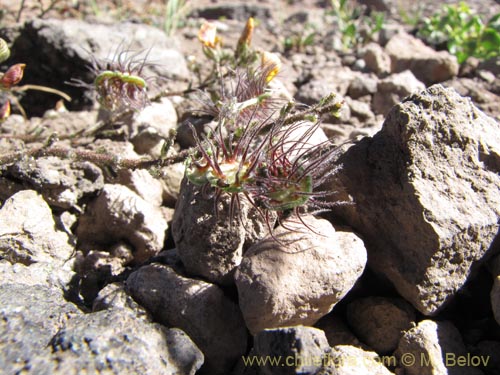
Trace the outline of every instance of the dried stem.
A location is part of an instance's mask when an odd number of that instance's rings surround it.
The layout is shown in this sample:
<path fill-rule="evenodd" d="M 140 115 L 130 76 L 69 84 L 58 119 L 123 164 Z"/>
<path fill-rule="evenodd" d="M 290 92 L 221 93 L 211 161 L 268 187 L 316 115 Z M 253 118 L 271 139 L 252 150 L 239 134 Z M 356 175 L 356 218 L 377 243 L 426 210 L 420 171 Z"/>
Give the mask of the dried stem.
<path fill-rule="evenodd" d="M 25 157 L 55 156 L 64 159 L 68 159 L 74 161 L 89 161 L 101 166 L 109 166 L 118 169 L 145 169 L 153 167 L 164 167 L 185 160 L 191 150 L 185 150 L 176 155 L 162 159 L 140 158 L 136 159 L 124 158 L 120 158 L 119 156 L 110 154 L 93 151 L 75 149 L 70 147 L 54 146 L 38 146 L 30 149 L 3 155 L 0 156 L 0 165 L 4 165 L 13 163 Z"/>

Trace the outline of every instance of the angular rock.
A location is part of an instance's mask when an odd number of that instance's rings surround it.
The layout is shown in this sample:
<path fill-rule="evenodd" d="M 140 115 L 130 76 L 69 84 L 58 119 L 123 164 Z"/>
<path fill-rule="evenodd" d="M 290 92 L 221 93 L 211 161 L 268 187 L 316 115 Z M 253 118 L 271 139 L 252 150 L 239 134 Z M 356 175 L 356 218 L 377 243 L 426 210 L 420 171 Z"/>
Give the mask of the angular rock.
<path fill-rule="evenodd" d="M 180 328 L 187 333 L 201 350 L 206 358 L 201 373 L 210 374 L 227 374 L 241 356 L 246 352 L 247 342 L 247 334 L 242 316 L 236 304 L 227 298 L 218 286 L 200 280 L 190 279 L 180 275 L 168 266 L 157 264 L 152 264 L 143 267 L 131 274 L 127 281 L 127 287 L 129 292 L 137 302 L 150 311 L 156 321 L 168 326 Z"/>
<path fill-rule="evenodd" d="M 407 331 L 402 337 L 394 354 L 398 359 L 399 367 L 406 375 L 480 375 L 481 371 L 472 366 L 459 366 L 456 361 L 460 355 L 464 357 L 468 354 L 458 330 L 451 322 L 447 321 L 436 322 L 429 320 L 423 320 L 415 327 Z"/>
<path fill-rule="evenodd" d="M 391 58 L 379 44 L 375 43 L 370 43 L 364 47 L 363 52 L 363 59 L 365 63 L 368 70 L 373 72 L 379 76 L 388 75 L 391 71 Z"/>
<path fill-rule="evenodd" d="M 126 50 L 143 53 L 134 59 L 139 60 L 147 55 L 147 59 L 150 64 L 145 67 L 143 73 L 145 77 L 159 76 L 165 78 L 187 79 L 189 74 L 185 59 L 176 46 L 173 40 L 168 38 L 162 30 L 148 25 L 132 23 L 115 23 L 110 25 L 87 22 L 75 19 L 67 19 L 63 20 L 53 19 L 46 20 L 38 18 L 25 23 L 12 47 L 12 55 L 18 61 L 22 61 L 29 66 L 29 73 L 23 82 L 43 85 L 61 90 L 69 94 L 73 99 L 71 103 L 67 103 L 68 107 L 74 109 L 90 105 L 93 101 L 93 93 L 86 87 L 68 86 L 66 82 L 77 79 L 87 83 L 93 82 L 94 78 L 90 69 L 94 59 L 104 60 L 116 57 L 117 51 Z M 51 97 L 53 103 L 47 103 L 47 93 L 30 92 L 26 99 L 26 106 L 40 115 L 45 109 L 52 108 L 58 97 Z"/>
<path fill-rule="evenodd" d="M 157 253 L 164 247 L 165 233 L 168 227 L 167 223 L 160 209 L 147 202 L 127 187 L 120 185 L 105 184 L 101 194 L 89 204 L 84 214 L 80 217 L 77 230 L 77 238 L 83 243 L 92 244 L 111 245 L 122 240 L 127 240 L 134 248 L 134 263 L 141 263 Z"/>
<path fill-rule="evenodd" d="M 425 85 L 423 83 L 416 79 L 412 72 L 407 70 L 401 73 L 392 75 L 378 82 L 377 91 L 373 97 L 373 109 L 376 113 L 386 115 L 393 106 L 401 101 L 402 99 L 411 94 L 425 89 Z"/>
<path fill-rule="evenodd" d="M 6 200 L 0 211 L 0 257 L 12 263 L 21 263 L 28 265 L 39 262 L 46 263 L 55 262 L 59 264 L 69 260 L 74 250 L 72 246 L 68 243 L 69 239 L 66 233 L 56 229 L 51 209 L 40 195 L 32 190 L 22 190 Z"/>
<path fill-rule="evenodd" d="M 333 306 L 348 292 L 362 273 L 366 262 L 366 251 L 362 242 L 356 235 L 346 232 L 337 232 L 327 220 L 306 216 L 303 221 L 318 234 L 296 222 L 286 222 L 286 226 L 292 230 L 281 227 L 275 230 L 274 237 L 267 237 L 249 248 L 235 274 L 235 280 L 238 291 L 240 305 L 247 327 L 254 334 L 263 329 L 302 324 L 311 325 L 332 310 Z"/>
<path fill-rule="evenodd" d="M 172 232 L 178 253 L 188 273 L 194 275 L 201 276 L 212 282 L 227 285 L 232 284 L 235 269 L 240 264 L 244 250 L 260 238 L 264 237 L 269 231 L 265 221 L 246 199 L 240 199 L 241 203 L 238 211 L 231 219 L 230 208 L 230 199 L 228 195 L 223 194 L 218 205 L 218 213 L 214 212 L 214 200 L 203 197 L 202 188 L 194 185 L 184 178 L 172 222 Z M 270 219 L 270 226 L 275 222 Z"/>
<path fill-rule="evenodd" d="M 402 296 L 425 315 L 435 314 L 450 300 L 465 283 L 469 276 L 488 254 L 498 250 L 498 245 L 493 242 L 498 235 L 500 214 L 500 175 L 500 125 L 476 108 L 468 99 L 460 97 L 454 90 L 435 85 L 423 92 L 409 97 L 390 112 L 381 131 L 371 139 L 365 139 L 347 150 L 338 160 L 344 165 L 330 188 L 337 191 L 341 185 L 351 198 L 343 192 L 334 199 L 343 200 L 353 199 L 354 204 L 334 208 L 335 212 L 359 232 L 372 247 L 369 259 L 371 268 L 387 277 Z"/>
<path fill-rule="evenodd" d="M 404 331 L 410 329 L 416 320 L 416 316 L 412 306 L 402 299 L 394 299 L 383 297 L 368 297 L 355 300 L 348 305 L 346 313 L 347 320 L 357 336 L 379 354 L 388 354 L 395 350 Z"/>
<path fill-rule="evenodd" d="M 43 371 L 42 366 L 35 366 L 37 356 L 51 353 L 47 349 L 52 337 L 69 321 L 81 315 L 80 311 L 73 305 L 65 301 L 61 292 L 42 285 L 33 285 L 28 287 L 23 284 L 9 284 L 0 284 L 0 362 L 2 366 L 2 371 L 6 374 L 24 373 L 29 374 L 45 374 L 53 373 L 44 366 L 47 371 Z"/>
<path fill-rule="evenodd" d="M 266 375 L 276 375 L 317 374 L 323 367 L 323 361 L 327 361 L 330 349 L 328 342 L 323 331 L 316 328 L 302 326 L 297 326 L 263 330 L 255 335 L 254 342 L 254 347 L 249 357 L 272 358 L 277 358 L 281 362 L 277 365 L 272 365 L 258 366 L 259 374 Z"/>
<path fill-rule="evenodd" d="M 15 182 L 17 191 L 29 189 L 37 190 L 50 205 L 64 209 L 68 209 L 72 207 L 77 206 L 78 202 L 83 196 L 94 193 L 103 187 L 104 182 L 102 171 L 96 166 L 89 162 L 72 162 L 68 160 L 62 160 L 56 157 L 41 157 L 34 160 L 28 159 L 22 160 L 8 167 L 2 177 L 11 179 Z"/>
<path fill-rule="evenodd" d="M 48 354 L 34 359 L 36 369 L 37 362 L 53 368 L 54 374 L 62 374 L 73 373 L 76 369 L 78 373 L 105 373 L 109 372 L 124 374 L 185 374 L 194 375 L 203 363 L 203 355 L 184 332 L 176 328 L 168 329 L 156 323 L 151 323 L 144 319 L 139 319 L 131 310 L 119 308 L 100 311 L 75 317 L 70 321 L 51 339 Z"/>
<path fill-rule="evenodd" d="M 391 71 L 394 73 L 410 70 L 418 79 L 428 85 L 445 81 L 457 75 L 459 70 L 459 66 L 456 57 L 445 51 L 437 51 L 427 46 L 420 40 L 407 33 L 401 32 L 393 36 L 389 41 L 385 47 L 386 51 L 391 59 Z"/>
<path fill-rule="evenodd" d="M 392 360 L 393 356 L 381 357 L 376 353 L 371 351 L 366 351 L 358 347 L 347 345 L 339 345 L 332 348 L 332 352 L 329 358 L 329 362 L 334 369 L 334 374 L 337 375 L 394 375 L 386 366 L 395 366 L 395 360 Z"/>

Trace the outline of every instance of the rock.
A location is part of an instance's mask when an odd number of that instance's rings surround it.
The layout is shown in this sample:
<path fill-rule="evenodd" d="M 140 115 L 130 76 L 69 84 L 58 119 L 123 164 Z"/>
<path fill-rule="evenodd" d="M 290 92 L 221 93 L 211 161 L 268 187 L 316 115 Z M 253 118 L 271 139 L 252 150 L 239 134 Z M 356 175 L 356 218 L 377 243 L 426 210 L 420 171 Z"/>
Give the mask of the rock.
<path fill-rule="evenodd" d="M 329 358 L 329 362 L 334 369 L 334 375 L 394 375 L 385 366 L 395 365 L 395 361 L 392 356 L 383 357 L 379 357 L 377 353 L 370 351 L 366 351 L 357 347 L 346 345 L 339 345 L 332 348 L 332 352 Z"/>
<path fill-rule="evenodd" d="M 3 175 L 4 177 L 14 181 L 16 186 L 12 193 L 22 190 L 31 189 L 38 191 L 49 204 L 58 208 L 67 209 L 78 206 L 79 200 L 83 197 L 94 193 L 103 187 L 104 182 L 102 171 L 96 166 L 89 162 L 72 162 L 69 160 L 62 160 L 56 157 L 41 157 L 34 160 L 28 159 L 24 159 L 8 167 Z"/>
<path fill-rule="evenodd" d="M 0 285 L 10 283 L 24 285 L 24 287 L 41 286 L 48 287 L 54 290 L 62 291 L 68 289 L 70 283 L 75 275 L 72 268 L 74 262 L 70 260 L 66 262 L 43 262 L 33 263 L 29 265 L 25 265 L 21 263 L 12 264 L 3 259 L 0 263 Z"/>
<path fill-rule="evenodd" d="M 492 73 L 496 76 L 500 76 L 500 59 L 497 55 L 497 57 L 493 57 L 489 59 L 480 62 L 478 68 L 479 69 L 488 71 Z"/>
<path fill-rule="evenodd" d="M 159 102 L 154 102 L 147 106 L 134 117 L 131 126 L 131 141 L 134 145 L 135 151 L 140 154 L 148 154 L 156 158 L 161 157 L 161 149 L 165 140 L 171 137 L 171 132 L 174 131 L 177 125 L 177 113 L 171 101 L 166 98 L 162 98 Z"/>
<path fill-rule="evenodd" d="M 398 74 L 394 74 L 378 82 L 377 91 L 373 97 L 373 108 L 376 113 L 386 115 L 393 106 L 398 103 L 407 96 L 415 92 L 420 91 L 425 89 L 425 85 L 414 77 L 411 71 L 405 71 Z"/>
<path fill-rule="evenodd" d="M 273 328 L 299 324 L 312 325 L 320 318 L 330 312 L 335 304 L 349 291 L 363 271 L 366 261 L 366 251 L 361 240 L 350 232 L 336 232 L 328 221 L 307 216 L 302 219 L 314 232 L 304 227 L 303 224 L 292 221 L 286 223 L 287 229 L 280 227 L 274 231 L 274 237 L 267 237 L 249 248 L 235 274 L 235 280 L 238 291 L 240 305 L 247 327 L 254 334 L 265 328 Z"/>
<path fill-rule="evenodd" d="M 500 359 L 499 355 L 500 351 L 500 341 L 484 340 L 476 344 L 471 351 L 470 353 L 483 359 L 483 365 L 478 367 L 483 371 L 485 375 L 495 375 L 500 373 Z M 486 366 L 484 364 L 487 361 Z"/>
<path fill-rule="evenodd" d="M 148 63 L 142 74 L 146 77 L 155 77 L 187 79 L 189 74 L 185 59 L 174 44 L 173 40 L 168 38 L 162 30 L 148 25 L 131 23 L 114 23 L 110 25 L 91 23 L 75 19 L 58 20 L 37 18 L 25 23 L 12 47 L 12 55 L 18 61 L 23 61 L 29 68 L 29 74 L 22 82 L 42 85 L 62 90 L 74 98 L 67 108 L 78 109 L 93 103 L 93 93 L 84 87 L 69 86 L 64 83 L 76 79 L 90 84 L 95 78 L 89 68 L 95 59 L 104 60 L 114 59 L 121 50 L 125 50 L 143 53 L 134 57 L 139 63 L 147 54 Z M 47 94 L 31 92 L 22 104 L 37 113 L 42 113 L 48 108 L 53 108 L 57 97 L 51 103 L 47 103 Z M 161 81 L 154 82 L 158 86 Z"/>
<path fill-rule="evenodd" d="M 445 51 L 438 52 L 427 46 L 420 40 L 407 33 L 401 32 L 391 38 L 385 47 L 386 51 L 391 59 L 391 72 L 396 73 L 410 69 L 417 79 L 423 82 L 427 85 L 445 81 L 457 75 L 459 70 L 459 66 L 456 57 Z"/>
<path fill-rule="evenodd" d="M 500 110 L 498 104 L 500 101 L 500 95 L 494 93 L 488 90 L 488 84 L 474 79 L 465 78 L 454 79 L 446 82 L 446 87 L 452 87 L 462 96 L 471 98 L 475 105 L 487 114 L 493 117 L 498 121 L 500 120 Z"/>
<path fill-rule="evenodd" d="M 367 350 L 369 348 L 360 342 L 341 317 L 334 311 L 320 319 L 313 327 L 320 329 L 324 332 L 330 346 L 333 347 L 339 345 L 347 345 L 359 347 L 365 346 Z"/>
<path fill-rule="evenodd" d="M 182 184 L 172 223 L 172 233 L 178 253 L 185 267 L 188 274 L 201 276 L 212 282 L 228 285 L 233 283 L 233 275 L 236 268 L 241 262 L 243 251 L 260 238 L 265 236 L 269 231 L 265 221 L 251 204 L 243 196 L 240 200 L 240 208 L 231 219 L 230 206 L 230 199 L 228 195 L 222 195 L 218 207 L 218 213 L 214 212 L 214 200 L 203 197 L 202 188 L 191 183 L 185 178 Z M 270 219 L 270 226 L 274 226 L 274 220 Z"/>
<path fill-rule="evenodd" d="M 500 274 L 494 278 L 494 280 L 490 295 L 491 302 L 491 306 L 495 320 L 500 326 Z"/>
<path fill-rule="evenodd" d="M 32 190 L 22 190 L 6 200 L 0 211 L 0 257 L 12 263 L 21 263 L 27 265 L 40 262 L 45 263 L 55 262 L 60 265 L 70 258 L 74 249 L 68 242 L 69 238 L 66 233 L 56 230 L 55 224 L 50 207 L 38 193 Z"/>
<path fill-rule="evenodd" d="M 370 43 L 364 47 L 362 55 L 368 70 L 375 73 L 378 76 L 383 76 L 389 74 L 391 71 L 391 58 L 379 44 L 375 43 Z"/>
<path fill-rule="evenodd" d="M 48 362 L 55 369 L 54 373 L 61 374 L 75 373 L 75 369 L 80 373 L 87 373 L 154 374 L 187 374 L 194 375 L 203 363 L 203 355 L 184 332 L 176 328 L 168 329 L 156 323 L 151 323 L 144 319 L 137 319 L 136 315 L 127 309 L 117 309 L 104 310 L 79 316 L 74 318 L 51 339 L 49 350 L 53 353 L 47 358 L 40 358 L 42 363 Z"/>
<path fill-rule="evenodd" d="M 358 99 L 365 96 L 374 94 L 377 91 L 378 79 L 372 75 L 363 74 L 356 77 L 352 80 L 348 88 L 347 94 L 353 99 Z"/>
<path fill-rule="evenodd" d="M 375 116 L 371 109 L 369 104 L 361 101 L 346 98 L 346 102 L 350 110 L 350 116 L 357 118 L 361 122 L 366 122 L 375 118 Z"/>
<path fill-rule="evenodd" d="M 271 10 L 267 7 L 251 4 L 219 4 L 221 5 L 208 6 L 204 6 L 194 10 L 190 13 L 190 17 L 194 17 L 203 18 L 211 20 L 224 18 L 246 22 L 249 17 L 253 17 L 260 20 L 265 21 L 271 19 Z"/>
<path fill-rule="evenodd" d="M 317 374 L 323 367 L 323 361 L 328 360 L 330 348 L 326 339 L 324 332 L 317 328 L 298 326 L 263 330 L 255 335 L 254 342 L 254 347 L 252 353 L 248 358 L 275 358 L 280 360 L 280 364 L 273 366 L 268 364 L 263 366 L 258 366 L 259 374 L 266 375 L 274 375 Z"/>
<path fill-rule="evenodd" d="M 480 375 L 481 371 L 472 366 L 461 366 L 456 362 L 460 356 L 465 358 L 468 354 L 458 330 L 451 322 L 447 321 L 436 322 L 429 320 L 423 320 L 415 327 L 407 331 L 402 337 L 394 354 L 398 359 L 399 367 L 406 375 Z"/>
<path fill-rule="evenodd" d="M 410 97 L 390 111 L 381 131 L 371 139 L 365 139 L 348 149 L 337 161 L 344 165 L 330 187 L 337 192 L 342 185 L 351 198 L 342 192 L 334 200 L 353 200 L 354 204 L 334 208 L 335 214 L 357 230 L 371 246 L 370 267 L 390 280 L 401 295 L 425 315 L 434 315 L 448 303 L 488 254 L 499 250 L 493 240 L 498 236 L 500 212 L 500 196 L 497 191 L 500 184 L 500 125 L 477 109 L 468 99 L 460 97 L 454 90 L 435 85 L 423 92 Z"/>
<path fill-rule="evenodd" d="M 150 311 L 156 321 L 168 326 L 180 328 L 187 333 L 201 350 L 205 357 L 205 363 L 202 370 L 204 374 L 227 374 L 237 360 L 246 352 L 247 342 L 247 334 L 242 316 L 236 304 L 227 298 L 219 287 L 200 280 L 190 279 L 180 275 L 168 266 L 157 264 L 153 264 L 142 267 L 130 275 L 127 281 L 127 287 L 129 292 L 137 302 Z"/>
<path fill-rule="evenodd" d="M 120 185 L 105 184 L 101 194 L 89 204 L 86 210 L 79 220 L 77 231 L 77 236 L 82 243 L 92 244 L 111 245 L 121 240 L 127 240 L 134 248 L 134 263 L 141 263 L 157 253 L 163 248 L 166 230 L 168 226 L 160 209 L 147 202 L 127 187 Z"/>
<path fill-rule="evenodd" d="M 411 305 L 401 299 L 394 299 L 382 297 L 368 297 L 355 300 L 348 305 L 346 313 L 348 322 L 358 337 L 372 348 L 378 353 L 383 354 L 388 354 L 395 350 L 402 335 L 403 331 L 410 329 L 416 318 L 415 313 Z"/>
<path fill-rule="evenodd" d="M 55 373 L 48 370 L 44 372 L 41 366 L 35 366 L 36 357 L 51 353 L 47 348 L 53 336 L 69 321 L 81 315 L 80 311 L 73 305 L 65 301 L 61 292 L 42 285 L 32 285 L 28 287 L 24 284 L 1 283 L 0 288 L 0 361 L 2 365 L 2 372 L 11 374 L 18 373 L 32 374 Z"/>
<path fill-rule="evenodd" d="M 298 102 L 311 105 L 316 104 L 320 100 L 329 94 L 334 93 L 340 96 L 345 96 L 350 85 L 354 78 L 359 74 L 346 67 L 332 67 L 321 70 L 321 78 L 319 77 L 313 79 L 301 86 L 295 96 L 295 98 Z"/>
<path fill-rule="evenodd" d="M 160 181 L 162 185 L 163 192 L 162 196 L 165 205 L 169 207 L 175 207 L 177 200 L 179 196 L 182 182 L 184 176 L 185 168 L 184 163 L 175 163 L 163 168 L 162 177 Z"/>
<path fill-rule="evenodd" d="M 154 178 L 148 170 L 142 169 L 130 170 L 132 169 L 122 169 L 118 171 L 117 183 L 125 186 L 136 193 L 147 202 L 157 207 L 161 206 L 163 199 L 163 185 L 158 179 Z"/>

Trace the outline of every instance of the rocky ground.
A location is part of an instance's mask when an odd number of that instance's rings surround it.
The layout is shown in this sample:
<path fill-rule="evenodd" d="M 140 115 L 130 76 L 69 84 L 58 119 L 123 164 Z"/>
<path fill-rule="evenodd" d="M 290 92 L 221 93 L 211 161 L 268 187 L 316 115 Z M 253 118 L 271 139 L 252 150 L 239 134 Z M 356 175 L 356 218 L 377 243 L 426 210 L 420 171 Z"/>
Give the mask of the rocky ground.
<path fill-rule="evenodd" d="M 60 2 L 42 17 L 36 2 L 26 1 L 24 12 L 10 2 L 4 2 L 1 35 L 11 45 L 12 55 L 5 65 L 27 63 L 23 84 L 41 85 L 67 92 L 73 99 L 61 105 L 60 96 L 28 90 L 20 100 L 30 118 L 25 120 L 13 105 L 13 113 L 0 127 L 0 364 L 5 374 L 337 374 L 500 374 L 500 78 L 500 60 L 469 60 L 461 65 L 447 51 L 436 51 L 417 39 L 411 26 L 403 24 L 404 12 L 425 16 L 436 10 L 435 2 L 379 1 L 360 1 L 387 14 L 385 26 L 370 42 L 353 50 L 341 49 L 340 34 L 326 12 L 328 1 L 259 1 L 244 2 L 192 1 L 183 24 L 171 37 L 162 32 L 162 2 L 98 2 Z M 326 187 L 333 202 L 344 202 L 319 216 L 304 215 L 308 229 L 292 221 L 269 237 L 265 221 L 244 201 L 241 207 L 242 219 L 229 225 L 227 199 L 216 216 L 211 201 L 185 179 L 183 162 L 158 169 L 115 168 L 126 160 L 159 157 L 164 142 L 175 128 L 178 135 L 169 155 L 175 156 L 194 144 L 187 121 L 203 133 L 211 118 L 197 114 L 201 104 L 192 96 L 170 94 L 125 120 L 112 136 L 90 137 L 81 134 L 107 118 L 98 108 L 93 90 L 67 82 L 92 82 L 91 62 L 112 57 L 119 47 L 149 51 L 146 75 L 155 77 L 151 95 L 161 92 L 181 92 L 196 82 L 192 64 L 204 62 L 196 32 L 205 19 L 216 21 L 225 45 L 235 45 L 246 19 L 252 15 L 258 22 L 253 42 L 260 49 L 279 53 L 283 66 L 275 82 L 283 94 L 309 106 L 333 91 L 344 104 L 340 117 L 323 116 L 320 135 L 339 145 L 338 171 Z M 285 38 L 292 38 L 314 30 L 314 43 L 285 50 Z M 500 13 L 499 2 L 478 0 L 469 4 L 482 14 Z"/>

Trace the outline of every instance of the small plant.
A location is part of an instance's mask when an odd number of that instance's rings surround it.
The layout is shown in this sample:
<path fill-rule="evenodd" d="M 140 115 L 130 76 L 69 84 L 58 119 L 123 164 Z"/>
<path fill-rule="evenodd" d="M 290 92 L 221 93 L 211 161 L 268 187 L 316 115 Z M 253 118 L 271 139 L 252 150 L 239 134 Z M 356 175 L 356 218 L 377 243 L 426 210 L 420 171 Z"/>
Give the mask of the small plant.
<path fill-rule="evenodd" d="M 447 5 L 443 7 L 441 11 L 437 13 L 430 18 L 425 19 L 422 26 L 418 31 L 418 35 L 429 44 L 439 47 L 444 44 L 449 52 L 455 55 L 459 63 L 464 62 L 467 58 L 471 56 L 484 59 L 500 55 L 500 13 L 491 17 L 487 23 L 484 23 L 480 16 L 474 13 L 466 3 L 462 2 L 457 5 Z"/>
<path fill-rule="evenodd" d="M 285 38 L 283 43 L 284 51 L 287 52 L 291 51 L 300 52 L 304 51 L 305 47 L 310 46 L 314 44 L 317 33 L 312 26 L 307 24 L 300 32 L 293 33 L 292 35 Z"/>
<path fill-rule="evenodd" d="M 229 84 L 219 86 L 220 93 L 209 97 L 215 100 L 207 106 L 217 121 L 215 129 L 208 134 L 199 136 L 191 125 L 197 148 L 186 161 L 186 176 L 191 183 L 201 186 L 205 196 L 214 196 L 215 206 L 223 195 L 230 196 L 231 218 L 237 212 L 243 197 L 255 207 L 269 225 L 270 211 L 275 212 L 282 218 L 292 211 L 298 216 L 309 208 L 318 210 L 330 205 L 322 200 L 327 194 L 315 190 L 338 170 L 334 163 L 336 154 L 335 149 L 329 142 L 318 144 L 311 143 L 312 136 L 319 128 L 318 116 L 314 109 L 306 113 L 293 114 L 295 103 L 288 103 L 280 105 L 269 85 L 279 71 L 281 64 L 276 55 L 267 52 L 261 53 L 260 63 L 256 66 L 250 44 L 253 21 L 249 21 L 235 49 L 234 59 L 224 59 L 225 63 L 232 65 L 231 69 L 218 68 L 219 80 L 224 79 Z M 205 54 L 219 65 L 221 61 L 219 47 L 215 29 L 208 25 L 202 25 L 200 36 Z M 335 103 L 333 94 L 317 105 L 336 114 L 340 109 L 340 103 Z"/>
<path fill-rule="evenodd" d="M 165 7 L 164 20 L 164 30 L 166 34 L 170 36 L 173 35 L 178 28 L 181 22 L 184 17 L 188 7 L 188 0 L 167 0 Z"/>
<path fill-rule="evenodd" d="M 342 45 L 344 49 L 350 49 L 365 44 L 373 39 L 376 33 L 382 29 L 385 22 L 385 15 L 381 12 L 372 12 L 368 13 L 365 8 L 358 6 L 354 7 L 348 6 L 348 0 L 331 0 L 331 8 L 326 14 L 333 16 L 341 35 Z"/>

